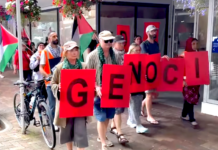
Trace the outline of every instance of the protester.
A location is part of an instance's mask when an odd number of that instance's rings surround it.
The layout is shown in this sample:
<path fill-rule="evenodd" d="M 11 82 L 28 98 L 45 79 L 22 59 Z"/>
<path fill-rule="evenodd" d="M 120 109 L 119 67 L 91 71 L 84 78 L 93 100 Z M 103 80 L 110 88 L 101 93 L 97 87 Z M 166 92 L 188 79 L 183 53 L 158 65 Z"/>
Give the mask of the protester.
<path fill-rule="evenodd" d="M 30 46 L 34 54 L 36 52 L 37 50 L 35 47 L 35 43 L 33 42 L 32 41 Z"/>
<path fill-rule="evenodd" d="M 52 78 L 51 84 L 52 88 L 52 91 L 56 99 L 56 106 L 57 106 L 55 114 L 54 124 L 61 127 L 60 130 L 60 143 L 62 144 L 66 144 L 67 146 L 67 150 L 73 150 L 73 142 L 76 147 L 78 147 L 78 150 L 84 150 L 85 147 L 88 147 L 88 141 L 86 125 L 86 119 L 89 123 L 91 121 L 89 117 L 85 117 L 65 118 L 60 118 L 59 115 L 59 111 L 61 86 L 61 81 L 60 83 L 61 75 L 61 70 L 64 69 L 83 69 L 85 68 L 85 64 L 80 62 L 78 59 L 79 55 L 79 48 L 76 42 L 72 41 L 70 41 L 64 44 L 64 48 L 63 61 L 56 66 L 56 69 Z"/>
<path fill-rule="evenodd" d="M 58 38 L 57 33 L 53 32 L 51 32 L 48 37 L 48 41 L 49 43 L 45 49 L 46 50 L 43 50 L 41 54 L 40 65 L 40 72 L 44 77 L 48 77 L 51 76 L 52 72 L 50 72 L 56 68 L 50 68 L 49 61 L 49 59 L 52 59 L 57 58 L 62 56 L 62 50 L 60 46 L 58 46 L 59 42 Z M 45 81 L 48 98 L 49 102 L 49 106 L 52 114 L 52 121 L 53 121 L 55 113 L 55 98 L 51 90 L 51 87 L 50 82 L 46 81 Z M 55 130 L 58 130 L 58 127 L 55 126 Z"/>
<path fill-rule="evenodd" d="M 40 72 L 39 70 L 40 64 L 40 58 L 42 50 L 44 50 L 45 47 L 43 42 L 39 42 L 37 46 L 37 52 L 32 55 L 30 59 L 30 69 L 34 70 L 33 71 L 33 79 L 36 81 L 43 80 L 43 76 Z M 46 100 L 47 98 L 47 94 L 45 84 L 43 84 L 41 89 L 42 91 L 42 93 Z"/>
<path fill-rule="evenodd" d="M 30 62 L 30 58 L 32 55 L 32 51 L 27 47 L 25 42 L 23 42 L 22 45 L 22 52 L 23 68 L 23 76 L 25 81 L 31 81 L 32 79 L 32 71 L 29 66 Z M 17 70 L 19 69 L 19 54 L 18 49 L 15 53 L 14 60 L 14 74 L 17 74 Z"/>
<path fill-rule="evenodd" d="M 95 31 L 93 31 L 94 33 L 91 41 L 88 47 L 83 54 L 84 63 L 86 61 L 88 54 L 92 51 L 96 49 L 98 42 L 97 32 Z"/>
<path fill-rule="evenodd" d="M 134 43 L 139 44 L 139 46 L 142 42 L 142 39 L 140 35 L 136 35 L 134 38 Z"/>
<path fill-rule="evenodd" d="M 44 79 L 43 78 L 43 75 L 41 74 L 39 70 L 40 62 L 40 57 L 42 50 L 44 50 L 45 47 L 43 42 L 39 42 L 37 46 L 37 52 L 32 55 L 30 59 L 30 69 L 34 70 L 33 71 L 33 79 L 37 81 L 40 80 Z"/>
<path fill-rule="evenodd" d="M 121 130 L 122 118 L 121 114 L 123 114 L 125 110 L 125 108 L 116 108 L 114 119 L 112 120 L 110 132 L 113 134 L 114 134 L 118 137 L 118 141 L 120 144 L 124 144 L 129 142 L 124 136 Z M 123 36 L 119 35 L 117 35 L 114 40 L 113 43 L 113 49 L 116 54 L 120 56 L 121 60 L 121 64 L 123 65 L 124 61 L 124 57 L 125 51 L 124 46 L 126 42 L 126 41 Z"/>
<path fill-rule="evenodd" d="M 141 110 L 142 102 L 145 97 L 145 92 L 139 92 L 137 93 L 131 93 L 130 104 L 129 111 L 129 115 L 128 119 L 127 124 L 128 125 L 132 128 L 136 128 L 136 133 L 145 133 L 149 130 L 148 129 L 142 126 L 140 119 L 140 114 Z M 141 53 L 141 49 L 139 44 L 134 43 L 130 45 L 129 49 L 128 54 L 139 54 Z"/>
<path fill-rule="evenodd" d="M 155 54 L 160 53 L 159 46 L 157 42 L 155 41 L 157 34 L 158 27 L 157 29 L 154 25 L 150 25 L 146 28 L 146 32 L 148 37 L 146 41 L 145 41 L 140 45 L 141 49 L 141 53 L 145 53 L 151 55 L 151 54 Z M 153 90 L 147 90 L 146 93 L 146 98 L 142 103 L 142 112 L 141 112 L 143 116 L 145 116 L 144 112 L 144 108 L 146 105 L 147 115 L 147 121 L 152 124 L 159 124 L 159 122 L 155 120 L 151 113 L 152 104 L 152 100 L 156 98 L 158 94 L 155 89 L 151 89 Z M 164 56 L 161 58 L 169 58 L 168 56 Z"/>
<path fill-rule="evenodd" d="M 195 119 L 194 114 L 194 105 L 197 105 L 198 102 L 200 97 L 199 91 L 200 89 L 200 85 L 194 86 L 187 86 L 186 79 L 186 78 L 184 75 L 184 85 L 183 90 L 184 104 L 181 117 L 184 120 L 190 121 L 194 128 L 198 125 L 198 124 Z M 185 52 L 196 52 L 198 47 L 198 40 L 194 38 L 190 38 L 186 41 L 186 45 Z M 184 57 L 184 52 L 183 54 L 179 57 Z M 189 118 L 188 120 L 187 116 L 188 114 Z M 186 74 L 188 72 L 184 73 Z"/>
<path fill-rule="evenodd" d="M 121 64 L 119 56 L 115 53 L 114 52 L 112 48 L 112 44 L 114 37 L 111 33 L 110 31 L 102 31 L 99 35 L 99 39 L 100 45 L 93 51 L 88 55 L 87 62 L 86 64 L 88 69 L 96 69 L 97 72 L 96 77 L 96 96 L 94 100 L 94 114 L 97 120 L 97 126 L 98 134 L 100 138 L 100 139 L 97 140 L 102 142 L 102 150 L 107 150 L 108 145 L 109 146 L 113 146 L 113 145 L 110 141 L 106 140 L 106 136 L 107 128 L 109 123 L 109 119 L 113 119 L 115 114 L 115 108 L 101 108 L 100 105 L 102 93 L 101 91 L 102 81 L 102 77 L 103 65 L 106 64 L 110 64 L 117 65 Z"/>

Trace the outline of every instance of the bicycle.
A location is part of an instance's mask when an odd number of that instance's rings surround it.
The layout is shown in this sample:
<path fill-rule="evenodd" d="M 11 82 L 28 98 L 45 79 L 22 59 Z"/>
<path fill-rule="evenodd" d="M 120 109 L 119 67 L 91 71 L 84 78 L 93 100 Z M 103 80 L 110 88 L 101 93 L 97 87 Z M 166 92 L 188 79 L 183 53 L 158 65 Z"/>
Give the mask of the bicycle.
<path fill-rule="evenodd" d="M 34 120 L 34 121 L 33 125 L 37 127 L 41 126 L 43 137 L 48 147 L 52 149 L 55 147 L 56 143 L 56 136 L 53 124 L 50 110 L 43 95 L 42 96 L 41 88 L 44 83 L 44 80 L 42 80 L 35 82 L 34 81 L 19 83 L 21 82 L 15 82 L 14 85 L 19 85 L 20 87 L 24 86 L 24 94 L 23 92 L 24 98 L 24 112 L 22 115 L 21 110 L 21 105 L 19 99 L 18 101 L 19 95 L 19 93 L 16 93 L 14 97 L 14 109 L 19 126 L 21 127 L 21 116 L 24 116 L 25 130 L 29 127 L 31 121 Z M 40 120 L 40 122 L 36 121 L 35 116 L 34 118 L 35 108 L 37 107 Z M 36 88 L 29 92 L 28 88 L 31 83 L 36 83 Z M 31 99 L 35 99 L 33 103 L 32 108 L 29 107 Z M 51 78 L 48 78 L 47 81 L 51 81 Z"/>

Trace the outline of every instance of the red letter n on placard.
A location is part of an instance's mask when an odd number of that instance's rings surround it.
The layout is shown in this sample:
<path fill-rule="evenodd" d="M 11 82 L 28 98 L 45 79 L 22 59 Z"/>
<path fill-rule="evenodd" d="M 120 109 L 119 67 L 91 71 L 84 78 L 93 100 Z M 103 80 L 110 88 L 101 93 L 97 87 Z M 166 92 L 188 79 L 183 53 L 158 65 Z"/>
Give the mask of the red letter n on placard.
<path fill-rule="evenodd" d="M 101 107 L 104 108 L 122 108 L 129 107 L 130 96 L 130 92 L 131 72 L 131 66 L 127 66 L 111 65 L 105 65 L 103 66 L 102 83 L 102 88 Z"/>
<path fill-rule="evenodd" d="M 80 69 L 82 70 L 62 70 L 61 73 L 61 82 L 60 103 L 60 118 L 64 118 L 79 117 L 93 116 L 94 93 L 95 85 L 95 70 L 84 70 Z"/>
<path fill-rule="evenodd" d="M 187 85 L 191 86 L 194 85 L 203 85 L 205 84 L 209 85 L 210 84 L 209 73 L 209 66 L 208 53 L 207 51 L 203 51 L 201 52 L 186 52 L 185 55 L 185 72 Z"/>
<path fill-rule="evenodd" d="M 131 81 L 130 91 L 131 93 L 144 92 L 145 90 L 145 68 L 145 62 L 147 54 L 126 54 L 124 57 L 124 65 L 127 65 L 132 66 Z"/>

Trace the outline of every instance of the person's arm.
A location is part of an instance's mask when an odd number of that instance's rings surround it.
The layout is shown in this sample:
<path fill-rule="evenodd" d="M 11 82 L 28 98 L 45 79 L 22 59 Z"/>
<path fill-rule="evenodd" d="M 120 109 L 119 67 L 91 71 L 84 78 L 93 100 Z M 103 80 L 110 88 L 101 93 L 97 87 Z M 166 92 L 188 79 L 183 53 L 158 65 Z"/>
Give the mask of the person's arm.
<path fill-rule="evenodd" d="M 146 43 L 144 42 L 140 44 L 141 49 L 141 53 L 144 54 L 149 54 L 147 48 Z"/>
<path fill-rule="evenodd" d="M 13 63 L 14 70 L 14 74 L 18 73 L 17 72 L 18 58 L 18 51 L 16 51 L 14 58 L 14 65 Z"/>
<path fill-rule="evenodd" d="M 45 72 L 44 67 L 46 63 L 46 59 L 45 61 L 46 57 L 45 59 L 45 54 L 44 50 L 41 54 L 40 65 L 39 70 L 41 74 L 45 77 L 46 77 L 50 76 Z"/>
<path fill-rule="evenodd" d="M 55 98 L 58 100 L 60 100 L 60 91 L 59 87 L 60 85 L 59 81 L 60 75 L 60 70 L 58 67 L 54 72 L 54 73 L 51 80 L 51 89 Z"/>
<path fill-rule="evenodd" d="M 31 70 L 33 70 L 39 65 L 40 61 L 39 57 L 35 56 L 37 55 L 32 55 L 30 59 L 30 65 L 29 65 Z"/>

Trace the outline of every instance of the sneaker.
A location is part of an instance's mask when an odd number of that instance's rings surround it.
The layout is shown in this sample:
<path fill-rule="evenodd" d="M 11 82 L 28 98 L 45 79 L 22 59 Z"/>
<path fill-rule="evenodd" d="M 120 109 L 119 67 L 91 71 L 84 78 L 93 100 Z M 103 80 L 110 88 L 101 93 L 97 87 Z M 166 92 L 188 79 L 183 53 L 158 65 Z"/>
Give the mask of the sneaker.
<path fill-rule="evenodd" d="M 54 125 L 54 128 L 55 132 L 59 132 L 59 127 Z"/>
<path fill-rule="evenodd" d="M 181 115 L 181 119 L 187 121 L 189 121 L 188 117 L 182 117 Z"/>
<path fill-rule="evenodd" d="M 130 128 L 136 128 L 137 125 L 132 123 L 128 120 L 127 123 L 128 126 L 130 126 Z"/>
<path fill-rule="evenodd" d="M 194 121 L 190 123 L 194 126 L 197 126 L 199 124 L 195 121 Z"/>
<path fill-rule="evenodd" d="M 148 129 L 144 127 L 141 125 L 137 125 L 136 129 L 136 133 L 140 134 L 148 132 Z"/>
<path fill-rule="evenodd" d="M 0 73 L 0 78 L 4 78 L 5 77 L 1 74 Z"/>

